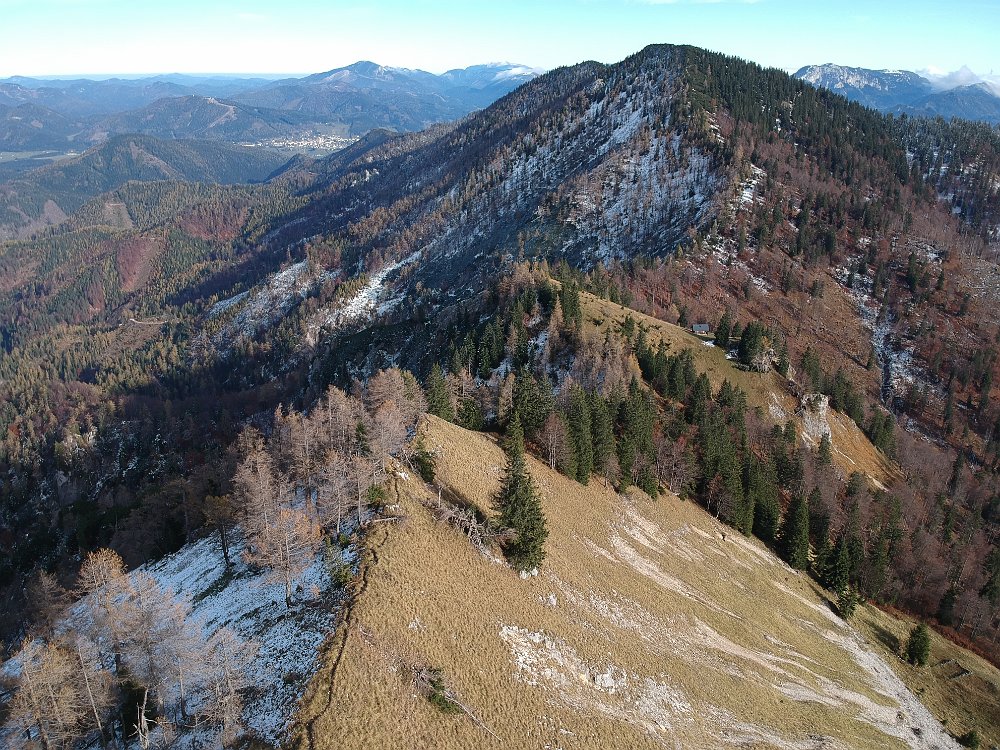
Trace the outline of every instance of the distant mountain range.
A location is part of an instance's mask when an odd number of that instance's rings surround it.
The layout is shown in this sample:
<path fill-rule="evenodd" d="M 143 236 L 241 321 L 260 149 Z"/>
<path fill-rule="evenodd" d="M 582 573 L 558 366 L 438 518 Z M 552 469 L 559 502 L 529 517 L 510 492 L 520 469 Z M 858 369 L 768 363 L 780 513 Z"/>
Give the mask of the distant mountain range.
<path fill-rule="evenodd" d="M 980 120 L 995 124 L 1000 123 L 1000 90 L 983 81 L 943 88 L 927 78 L 911 71 L 889 70 L 875 70 L 831 64 L 805 66 L 793 75 L 815 86 L 832 90 L 852 100 L 886 113 L 933 117 L 941 116 L 947 119 L 955 117 L 971 120 Z"/>
<path fill-rule="evenodd" d="M 518 64 L 498 63 L 453 70 L 439 75 L 417 70 L 387 67 L 363 60 L 349 66 L 299 78 L 282 79 L 205 77 L 174 75 L 134 79 L 89 80 L 83 79 L 48 80 L 17 77 L 0 80 L 0 151 L 81 150 L 117 134 L 140 133 L 161 138 L 198 138 L 239 143 L 330 134 L 354 138 L 376 127 L 399 131 L 419 130 L 437 122 L 456 119 L 485 106 L 538 75 L 541 71 Z"/>

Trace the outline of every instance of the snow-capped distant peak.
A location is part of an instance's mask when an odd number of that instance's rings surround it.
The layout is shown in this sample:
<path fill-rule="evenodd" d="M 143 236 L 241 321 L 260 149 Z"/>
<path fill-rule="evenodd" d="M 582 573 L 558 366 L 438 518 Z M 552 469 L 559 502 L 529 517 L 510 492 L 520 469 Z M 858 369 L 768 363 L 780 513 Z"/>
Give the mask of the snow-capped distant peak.
<path fill-rule="evenodd" d="M 829 64 L 802 67 L 794 76 L 819 88 L 826 88 L 864 105 L 884 112 L 930 116 L 957 117 L 994 123 L 1000 118 L 1000 104 L 996 100 L 1000 95 L 1000 77 L 978 75 L 967 67 L 946 74 L 939 69 L 927 68 L 921 74 L 897 69 L 875 70 Z"/>
<path fill-rule="evenodd" d="M 501 69 L 495 75 L 493 80 L 498 81 L 521 77 L 530 78 L 540 75 L 543 71 L 540 69 L 521 65 L 517 65 Z M 499 66 L 490 66 L 493 67 L 501 67 Z"/>
<path fill-rule="evenodd" d="M 911 85 L 926 81 L 914 72 L 898 70 L 877 70 L 829 64 L 807 66 L 799 70 L 794 76 L 815 85 L 835 89 L 842 89 L 848 87 L 859 89 L 869 88 L 884 91 L 901 83 Z"/>

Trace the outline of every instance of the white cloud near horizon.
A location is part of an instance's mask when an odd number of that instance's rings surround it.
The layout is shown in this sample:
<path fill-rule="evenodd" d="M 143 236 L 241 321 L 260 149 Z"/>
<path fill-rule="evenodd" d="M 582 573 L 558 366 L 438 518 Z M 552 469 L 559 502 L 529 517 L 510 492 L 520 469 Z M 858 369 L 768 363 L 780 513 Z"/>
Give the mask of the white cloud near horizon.
<path fill-rule="evenodd" d="M 985 75 L 977 74 L 967 66 L 963 66 L 955 71 L 946 71 L 932 66 L 915 72 L 928 80 L 937 91 L 943 91 L 962 86 L 972 85 L 978 83 L 985 83 L 1000 97 L 1000 76 L 992 73 Z"/>

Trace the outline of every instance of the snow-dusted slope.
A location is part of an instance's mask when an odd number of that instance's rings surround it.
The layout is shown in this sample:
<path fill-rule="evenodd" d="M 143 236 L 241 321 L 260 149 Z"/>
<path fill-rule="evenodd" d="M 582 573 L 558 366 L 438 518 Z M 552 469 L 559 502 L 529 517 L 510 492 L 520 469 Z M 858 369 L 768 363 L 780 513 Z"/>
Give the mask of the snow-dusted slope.
<path fill-rule="evenodd" d="M 257 644 L 257 651 L 247 670 L 250 687 L 243 718 L 247 732 L 276 745 L 284 736 L 296 702 L 308 679 L 317 667 L 319 647 L 333 628 L 339 597 L 331 582 L 328 563 L 321 554 L 296 582 L 297 596 L 291 608 L 285 605 L 283 583 L 268 581 L 265 573 L 250 570 L 241 560 L 242 544 L 236 543 L 230 551 L 234 564 L 231 575 L 227 575 L 218 537 L 212 536 L 187 545 L 176 553 L 143 568 L 163 586 L 191 602 L 193 618 L 199 623 L 207 639 L 226 626 L 246 641 Z M 332 563 L 350 562 L 349 554 L 342 560 L 339 556 Z"/>
<path fill-rule="evenodd" d="M 297 701 L 318 664 L 320 646 L 333 629 L 342 597 L 331 578 L 330 571 L 353 564 L 352 553 L 334 548 L 323 551 L 295 582 L 292 606 L 286 606 L 283 583 L 270 580 L 266 571 L 250 569 L 242 560 L 242 542 L 230 543 L 231 569 L 227 572 L 218 536 L 213 535 L 188 544 L 175 553 L 130 573 L 133 578 L 144 573 L 150 575 L 164 591 L 190 606 L 189 623 L 205 644 L 224 628 L 235 634 L 251 657 L 244 667 L 242 724 L 245 735 L 276 747 L 286 738 Z M 196 727 L 180 722 L 170 728 L 177 738 L 170 747 L 187 746 L 188 742 L 211 748 L 217 741 L 214 729 L 204 722 Z M 208 687 L 193 683 L 186 701 L 188 716 L 197 716 L 209 698 Z M 20 729 L 0 726 L 0 747 L 19 747 Z M 80 602 L 70 611 L 68 622 L 77 626 L 84 620 L 84 608 Z M 20 665 L 13 659 L 3 665 L 2 673 L 12 677 L 20 673 Z"/>

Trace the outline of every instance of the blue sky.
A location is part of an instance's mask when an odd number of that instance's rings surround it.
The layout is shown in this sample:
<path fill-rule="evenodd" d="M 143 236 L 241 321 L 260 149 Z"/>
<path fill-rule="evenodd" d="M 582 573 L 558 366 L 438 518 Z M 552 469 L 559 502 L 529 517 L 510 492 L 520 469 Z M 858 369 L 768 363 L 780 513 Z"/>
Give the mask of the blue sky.
<path fill-rule="evenodd" d="M 0 0 L 0 76 L 71 74 L 199 72 L 313 73 L 362 60 L 438 71 L 483 62 L 512 61 L 545 68 L 592 59 L 614 63 L 651 42 L 689 43 L 741 56 L 767 65 L 794 70 L 804 64 L 830 62 L 877 68 L 956 70 L 964 65 L 981 74 L 1000 74 L 1000 0 L 907 0 L 842 0 L 835 2 L 788 0 L 381 0 L 374 2 L 331 0 L 241 0 Z"/>

